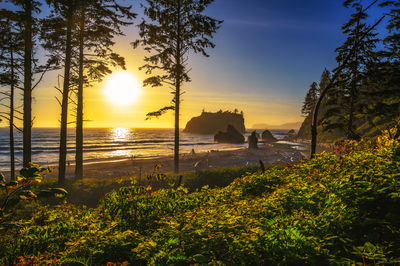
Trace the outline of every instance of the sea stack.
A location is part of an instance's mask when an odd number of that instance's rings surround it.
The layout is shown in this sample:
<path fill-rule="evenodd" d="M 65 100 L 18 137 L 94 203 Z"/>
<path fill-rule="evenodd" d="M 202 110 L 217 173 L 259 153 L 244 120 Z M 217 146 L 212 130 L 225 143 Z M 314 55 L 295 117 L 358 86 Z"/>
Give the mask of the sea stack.
<path fill-rule="evenodd" d="M 221 143 L 240 144 L 245 143 L 245 139 L 243 135 L 233 126 L 232 125 L 228 125 L 227 130 L 226 132 L 218 132 L 214 137 L 214 141 Z"/>
<path fill-rule="evenodd" d="M 220 111 L 215 113 L 207 112 L 203 111 L 201 115 L 197 117 L 192 118 L 187 124 L 184 130 L 185 133 L 210 135 L 214 135 L 219 132 L 226 130 L 227 126 L 231 125 L 239 132 L 243 134 L 245 133 L 245 127 L 243 111 L 239 113 L 237 110 L 233 112 L 227 111 Z"/>
<path fill-rule="evenodd" d="M 258 149 L 258 139 L 256 131 L 255 131 L 248 137 L 248 141 L 249 149 Z"/>
<path fill-rule="evenodd" d="M 277 141 L 277 140 L 272 134 L 269 130 L 265 130 L 262 134 L 262 140 L 267 143 L 272 143 Z"/>

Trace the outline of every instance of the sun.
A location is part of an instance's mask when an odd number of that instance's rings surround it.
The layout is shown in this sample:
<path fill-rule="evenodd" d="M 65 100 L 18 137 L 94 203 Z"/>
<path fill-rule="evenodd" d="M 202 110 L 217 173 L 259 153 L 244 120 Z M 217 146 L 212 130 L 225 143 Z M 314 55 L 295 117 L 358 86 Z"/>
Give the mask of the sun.
<path fill-rule="evenodd" d="M 126 71 L 120 71 L 113 74 L 107 79 L 104 92 L 107 98 L 112 104 L 120 106 L 128 106 L 134 104 L 141 92 L 140 85 L 137 79 L 130 73 Z"/>

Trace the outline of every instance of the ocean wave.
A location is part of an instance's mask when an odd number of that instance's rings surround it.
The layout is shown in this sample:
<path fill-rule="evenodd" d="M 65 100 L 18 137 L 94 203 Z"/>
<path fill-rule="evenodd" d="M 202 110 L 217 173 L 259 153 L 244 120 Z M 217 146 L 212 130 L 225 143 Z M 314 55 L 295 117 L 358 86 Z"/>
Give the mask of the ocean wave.
<path fill-rule="evenodd" d="M 174 130 L 156 129 L 137 129 L 127 130 L 125 134 L 121 135 L 116 135 L 114 130 L 109 129 L 85 129 L 84 136 L 84 161 L 108 158 L 110 159 L 123 157 L 128 159 L 132 156 L 143 158 L 155 157 L 173 154 L 174 140 Z M 59 129 L 34 129 L 32 137 L 32 158 L 34 162 L 45 165 L 50 164 L 56 164 L 58 160 L 59 146 Z M 231 149 L 234 146 L 214 143 L 212 136 L 208 135 L 204 136 L 187 134 L 182 134 L 180 140 L 181 152 L 190 152 L 193 147 L 197 151 L 201 151 Z M 8 130 L 0 129 L 0 168 L 8 169 L 9 159 L 8 134 Z M 69 130 L 67 153 L 68 161 L 74 161 L 75 145 L 75 136 L 74 132 Z M 22 134 L 15 134 L 15 153 L 18 164 L 22 161 Z"/>

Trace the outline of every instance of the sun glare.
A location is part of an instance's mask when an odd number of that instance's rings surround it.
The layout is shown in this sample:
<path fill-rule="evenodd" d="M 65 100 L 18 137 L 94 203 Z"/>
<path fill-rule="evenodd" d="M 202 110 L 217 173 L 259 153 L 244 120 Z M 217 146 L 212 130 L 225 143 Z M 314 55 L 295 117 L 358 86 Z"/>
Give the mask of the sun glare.
<path fill-rule="evenodd" d="M 117 72 L 111 75 L 108 79 L 105 86 L 105 94 L 108 100 L 113 104 L 120 106 L 128 106 L 134 104 L 138 97 L 141 91 L 140 89 L 140 85 L 137 79 L 130 73 L 125 71 L 120 71 L 122 72 Z"/>

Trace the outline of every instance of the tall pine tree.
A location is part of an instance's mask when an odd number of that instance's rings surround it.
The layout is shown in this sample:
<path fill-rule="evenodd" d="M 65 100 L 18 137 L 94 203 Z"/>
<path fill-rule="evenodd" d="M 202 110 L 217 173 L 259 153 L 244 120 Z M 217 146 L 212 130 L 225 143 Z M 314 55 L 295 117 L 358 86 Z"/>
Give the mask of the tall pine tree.
<path fill-rule="evenodd" d="M 64 69 L 63 82 L 63 87 L 60 91 L 62 95 L 60 103 L 61 107 L 60 136 L 59 160 L 58 171 L 58 183 L 63 186 L 65 182 L 67 147 L 67 135 L 68 113 L 68 108 L 71 89 L 71 66 L 73 55 L 73 47 L 74 45 L 73 34 L 76 29 L 76 13 L 79 7 L 79 0 L 47 0 L 47 2 L 52 9 L 52 15 L 44 21 L 42 31 L 42 37 L 45 41 L 43 46 L 50 51 L 55 61 L 62 65 Z"/>
<path fill-rule="evenodd" d="M 33 0 L 7 0 L 15 5 L 17 11 L 14 11 L 22 25 L 21 31 L 23 38 L 23 43 L 24 47 L 23 52 L 23 164 L 26 168 L 32 160 L 32 92 L 35 86 L 32 84 L 34 72 L 40 72 L 35 70 L 34 58 L 35 44 L 37 38 L 38 20 L 36 16 L 40 11 L 41 2 Z"/>
<path fill-rule="evenodd" d="M 366 81 L 363 87 L 364 93 L 369 100 L 363 105 L 363 113 L 368 119 L 369 123 L 379 131 L 393 126 L 397 123 L 395 118 L 399 118 L 400 114 L 400 1 L 384 1 L 381 6 L 389 9 L 389 18 L 387 26 L 388 33 L 383 41 L 384 49 L 379 52 L 379 61 L 369 66 L 366 73 Z"/>
<path fill-rule="evenodd" d="M 208 57 L 207 48 L 214 48 L 214 43 L 210 40 L 219 28 L 222 22 L 205 15 L 203 11 L 215 0 L 146 0 L 147 4 L 144 7 L 144 13 L 147 18 L 139 25 L 140 33 L 140 39 L 132 44 L 135 48 L 140 44 L 144 46 L 145 50 L 152 54 L 144 58 L 146 64 L 139 69 L 145 69 L 147 74 L 152 76 L 143 81 L 145 86 L 166 86 L 171 89 L 173 96 L 171 104 L 155 112 L 149 113 L 147 117 L 157 117 L 170 110 L 175 111 L 175 134 L 174 157 L 174 171 L 179 173 L 179 158 L 180 130 L 179 121 L 181 97 L 183 92 L 182 89 L 183 84 L 191 81 L 189 76 L 188 59 L 190 52 L 198 53 Z"/>
<path fill-rule="evenodd" d="M 311 129 L 311 150 L 310 155 L 312 159 L 316 152 L 318 130 L 317 128 L 319 111 L 321 106 L 327 95 L 337 82 L 339 77 L 341 76 L 344 69 L 348 68 L 355 55 L 362 46 L 362 42 L 366 39 L 368 39 L 368 37 L 383 20 L 385 18 L 385 14 L 375 22 L 376 23 L 369 27 L 363 27 L 366 25 L 361 22 L 364 13 L 366 13 L 371 7 L 375 5 L 378 1 L 374 0 L 371 4 L 364 8 L 359 4 L 354 5 L 358 10 L 357 14 L 353 15 L 350 21 L 349 20 L 349 25 L 353 24 L 357 30 L 354 30 L 352 35 L 353 41 L 346 52 L 347 53 L 342 53 L 343 57 L 339 59 L 339 66 L 335 70 L 329 82 L 323 90 L 321 90 L 320 96 L 315 106 L 312 118 Z M 354 0 L 346 0 L 344 3 L 345 6 L 348 6 L 354 3 Z M 353 124 L 349 123 L 347 124 L 351 126 Z M 354 135 L 350 137 L 354 138 Z"/>
<path fill-rule="evenodd" d="M 340 78 L 336 82 L 336 98 L 329 99 L 336 101 L 336 105 L 332 106 L 326 116 L 330 123 L 330 128 L 339 127 L 343 129 L 349 139 L 357 139 L 361 137 L 356 133 L 355 118 L 360 111 L 361 105 L 360 92 L 363 81 L 366 68 L 372 63 L 376 61 L 376 55 L 375 50 L 378 39 L 376 38 L 377 34 L 373 31 L 366 32 L 371 28 L 366 23 L 368 15 L 361 5 L 358 1 L 346 1 L 344 6 L 354 8 L 355 12 L 343 27 L 343 33 L 348 36 L 343 45 L 336 50 L 338 54 L 337 59 L 339 65 L 342 65 L 344 60 L 347 60 L 347 66 L 341 69 Z M 358 41 L 358 48 L 353 51 L 351 49 L 361 34 L 364 38 Z"/>
<path fill-rule="evenodd" d="M 307 117 L 308 116 L 311 114 L 314 109 L 315 104 L 317 99 L 318 99 L 318 84 L 315 82 L 313 82 L 310 87 L 309 91 L 307 92 L 303 106 L 301 111 L 303 115 Z"/>
<path fill-rule="evenodd" d="M 15 180 L 15 159 L 14 136 L 14 132 L 15 122 L 14 124 L 16 110 L 15 109 L 15 95 L 16 90 L 20 84 L 20 76 L 19 74 L 22 70 L 23 59 L 21 56 L 24 47 L 21 32 L 21 24 L 18 16 L 13 12 L 5 10 L 0 10 L 0 85 L 7 86 L 9 90 L 0 92 L 4 96 L 0 101 L 7 100 L 9 105 L 2 103 L 2 106 L 6 106 L 8 110 L 0 112 L 0 117 L 8 120 L 9 126 L 9 141 L 10 163 L 10 176 L 11 180 Z"/>
<path fill-rule="evenodd" d="M 104 76 L 112 71 L 111 67 L 119 66 L 125 69 L 125 59 L 111 50 L 114 43 L 113 38 L 124 34 L 121 29 L 122 26 L 126 26 L 131 24 L 130 20 L 137 16 L 131 12 L 131 6 L 125 6 L 121 5 L 114 0 L 80 0 L 77 16 L 77 29 L 74 35 L 78 41 L 78 51 L 77 56 L 74 60 L 78 75 L 74 75 L 77 84 L 76 89 L 76 102 L 77 106 L 76 115 L 76 140 L 75 171 L 75 177 L 79 179 L 83 177 L 83 117 L 84 87 L 89 86 L 93 82 L 102 80 Z"/>

